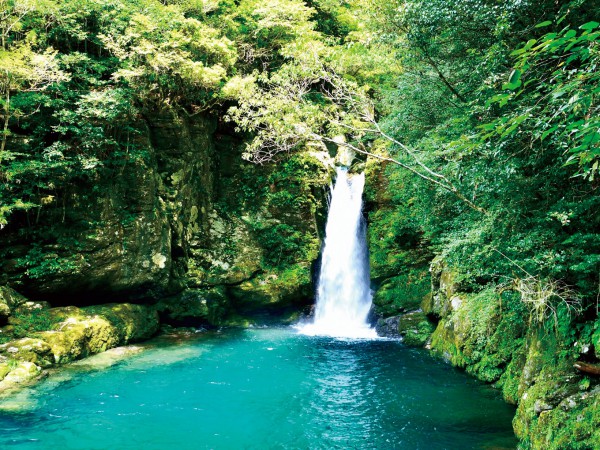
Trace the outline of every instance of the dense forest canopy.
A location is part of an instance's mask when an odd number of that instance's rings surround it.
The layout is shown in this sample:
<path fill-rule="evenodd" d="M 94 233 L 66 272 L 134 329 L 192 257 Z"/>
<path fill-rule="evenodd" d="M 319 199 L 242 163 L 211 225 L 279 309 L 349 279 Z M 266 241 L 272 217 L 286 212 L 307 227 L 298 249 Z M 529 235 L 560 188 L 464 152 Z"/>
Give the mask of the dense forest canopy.
<path fill-rule="evenodd" d="M 559 282 L 586 309 L 597 304 L 599 255 L 598 172 L 600 157 L 598 65 L 600 34 L 598 7 L 594 1 L 369 1 L 297 0 L 241 1 L 73 0 L 65 1 L 1 0 L 0 96 L 2 109 L 0 223 L 18 228 L 46 205 L 61 201 L 72 182 L 125 172 L 129 163 L 147 155 L 136 139 L 136 122 L 149 111 L 171 107 L 191 115 L 209 113 L 232 122 L 247 140 L 246 158 L 265 164 L 302 149 L 342 145 L 375 157 L 386 167 L 388 207 L 373 213 L 372 241 L 374 265 L 383 264 L 401 271 L 423 259 L 413 252 L 442 254 L 461 269 L 466 285 L 477 286 L 526 280 L 532 286 Z"/>
<path fill-rule="evenodd" d="M 349 170 L 366 172 L 366 207 L 372 284 L 377 315 L 412 322 L 413 339 L 483 380 L 497 385 L 506 400 L 519 406 L 513 426 L 518 437 L 535 448 L 598 448 L 598 381 L 588 375 L 600 372 L 600 4 L 589 0 L 0 0 L 0 283 L 55 304 L 38 314 L 27 310 L 10 325 L 15 340 L 49 327 L 49 311 L 68 304 L 89 305 L 114 297 L 150 308 L 158 330 L 158 312 L 188 317 L 185 307 L 211 325 L 247 323 L 242 315 L 266 307 L 299 308 L 308 304 L 324 226 L 325 194 L 336 152 L 354 155 Z M 588 366 L 587 372 L 574 369 L 575 361 Z"/>

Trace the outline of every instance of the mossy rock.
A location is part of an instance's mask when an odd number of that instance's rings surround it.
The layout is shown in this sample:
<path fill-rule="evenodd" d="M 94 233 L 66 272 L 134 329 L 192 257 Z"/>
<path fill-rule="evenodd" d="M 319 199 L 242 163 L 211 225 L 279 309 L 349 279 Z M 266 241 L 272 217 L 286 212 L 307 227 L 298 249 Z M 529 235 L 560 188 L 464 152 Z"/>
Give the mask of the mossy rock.
<path fill-rule="evenodd" d="M 18 360 L 31 362 L 43 368 L 51 366 L 54 362 L 54 357 L 50 346 L 44 341 L 38 338 L 24 338 L 18 340 L 12 341 L 6 344 L 0 345 L 0 353 L 5 356 Z"/>
<path fill-rule="evenodd" d="M 455 365 L 468 368 L 473 374 L 486 381 L 494 381 L 501 376 L 502 370 L 493 369 L 505 361 L 495 361 L 491 356 L 497 354 L 497 349 L 488 347 L 490 339 L 498 325 L 501 317 L 499 313 L 499 299 L 492 289 L 475 294 L 455 294 L 446 302 L 443 315 L 432 337 L 432 349 Z"/>
<path fill-rule="evenodd" d="M 119 338 L 119 344 L 122 344 L 144 340 L 150 338 L 158 332 L 160 325 L 158 311 L 152 306 L 124 303 L 108 304 L 82 308 L 83 312 L 88 316 L 94 314 L 104 319 L 117 329 L 117 335 Z"/>
<path fill-rule="evenodd" d="M 554 408 L 540 412 L 539 417 L 530 424 L 530 428 L 527 432 L 532 448 L 553 450 L 568 449 L 596 449 L 600 448 L 600 397 L 600 386 L 589 391 L 576 393 L 564 399 Z"/>
<path fill-rule="evenodd" d="M 158 313 L 154 308 L 142 305 L 124 304 L 109 304 L 84 308 L 70 307 L 51 308 L 43 313 L 49 317 L 41 323 L 45 326 L 44 331 L 37 331 L 30 337 L 10 341 L 0 346 L 0 353 L 15 360 L 31 362 L 41 367 L 48 367 L 55 364 L 61 364 L 105 351 L 116 346 L 149 338 L 159 330 Z M 39 312 L 34 310 L 30 312 L 34 316 Z"/>
<path fill-rule="evenodd" d="M 11 368 L 10 370 L 0 382 L 0 391 L 1 391 L 13 388 L 38 378 L 41 374 L 41 368 L 32 362 L 25 361 L 17 362 L 15 367 Z"/>
<path fill-rule="evenodd" d="M 466 361 L 462 351 L 463 341 L 455 331 L 455 325 L 451 320 L 445 319 L 441 319 L 431 337 L 431 348 L 433 353 L 441 357 L 452 364 L 458 367 L 465 367 Z"/>
<path fill-rule="evenodd" d="M 161 299 L 155 306 L 161 317 L 163 322 L 177 326 L 217 326 L 222 324 L 230 308 L 230 303 L 222 287 L 199 289 L 188 289 L 175 296 Z"/>
<path fill-rule="evenodd" d="M 11 288 L 7 286 L 0 286 L 0 325 L 5 324 L 8 317 L 12 315 L 14 309 L 27 302 L 26 298 Z"/>
<path fill-rule="evenodd" d="M 520 398 L 519 393 L 519 388 L 521 375 L 526 362 L 526 358 L 527 354 L 525 346 L 515 343 L 516 347 L 505 370 L 497 382 L 497 386 L 501 388 L 503 397 L 505 401 L 514 405 L 518 404 Z"/>
<path fill-rule="evenodd" d="M 420 304 L 420 308 L 425 314 L 433 316 L 435 315 L 434 310 L 435 308 L 433 291 L 432 293 L 431 291 L 425 295 L 422 299 L 421 303 Z"/>
<path fill-rule="evenodd" d="M 57 323 L 61 322 L 70 318 L 77 318 L 84 319 L 86 316 L 85 312 L 81 308 L 74 306 L 67 306 L 61 307 L 51 308 L 49 312 L 51 319 Z"/>
<path fill-rule="evenodd" d="M 375 326 L 376 331 L 378 336 L 386 337 L 391 338 L 399 338 L 398 325 L 401 316 L 391 316 L 393 317 L 379 318 Z"/>
<path fill-rule="evenodd" d="M 63 364 L 85 356 L 86 356 L 83 352 L 83 336 L 79 336 L 79 339 L 75 339 L 72 333 L 68 335 L 64 332 L 52 331 L 38 333 L 37 337 L 45 341 L 50 346 L 54 359 L 54 364 Z"/>
<path fill-rule="evenodd" d="M 112 342 L 115 346 L 119 339 L 116 335 L 116 330 L 105 320 L 97 318 L 80 320 L 75 318 L 71 318 L 66 320 L 58 330 L 42 332 L 36 336 L 48 343 L 54 356 L 54 360 L 56 364 L 62 364 L 105 350 L 109 346 L 103 346 L 100 342 Z"/>
<path fill-rule="evenodd" d="M 561 405 L 564 400 L 574 395 L 578 390 L 578 385 L 574 383 L 569 383 L 569 374 L 561 371 L 547 364 L 536 374 L 535 383 L 520 396 L 519 403 L 513 425 L 517 438 L 539 440 L 541 434 L 547 435 L 552 434 L 553 430 L 548 429 L 543 430 L 543 419 L 548 418 L 548 413 L 553 413 Z M 534 446 L 534 448 L 551 448 L 546 445 L 542 446 Z M 552 447 L 556 449 L 565 447 Z"/>
<path fill-rule="evenodd" d="M 438 317 L 446 317 L 452 310 L 451 302 L 453 298 L 462 297 L 460 293 L 460 274 L 454 269 L 447 266 L 445 261 L 439 256 L 432 261 L 430 266 L 431 282 L 431 297 L 424 297 L 421 307 L 426 314 Z"/>
<path fill-rule="evenodd" d="M 51 310 L 48 303 L 44 302 L 32 302 L 28 301 L 14 309 L 13 315 L 8 320 L 9 325 L 2 329 L 4 337 L 11 339 L 16 339 L 29 336 L 37 332 L 51 329 L 54 325 L 62 320 L 51 313 Z"/>
<path fill-rule="evenodd" d="M 418 347 L 423 347 L 430 339 L 435 327 L 427 318 L 426 314 L 419 311 L 405 314 L 400 317 L 398 324 L 398 331 L 404 342 L 407 345 Z"/>
<path fill-rule="evenodd" d="M 253 235 L 248 224 L 238 217 L 212 211 L 209 215 L 211 226 L 212 248 L 208 250 L 203 248 L 192 252 L 193 258 L 191 270 L 187 275 L 198 284 L 206 283 L 211 285 L 226 284 L 230 285 L 239 283 L 249 279 L 260 270 L 263 251 Z M 196 263 L 200 263 L 198 268 Z"/>
<path fill-rule="evenodd" d="M 430 280 L 428 271 L 424 270 L 422 271 L 414 271 L 385 280 L 377 290 L 373 299 L 377 314 L 384 317 L 394 316 L 409 311 L 419 309 L 423 298 L 430 290 Z"/>
<path fill-rule="evenodd" d="M 44 341 L 50 346 L 54 359 L 54 364 L 61 364 L 105 351 L 116 346 L 149 338 L 155 334 L 159 328 L 158 314 L 154 308 L 142 305 L 124 304 L 109 304 L 83 308 L 69 307 L 52 309 L 52 314 L 56 319 L 65 318 L 62 322 L 55 326 L 55 329 L 38 333 L 36 337 Z"/>
<path fill-rule="evenodd" d="M 295 304 L 304 304 L 312 295 L 312 287 L 310 273 L 310 267 L 299 265 L 293 268 L 262 274 L 238 285 L 229 287 L 227 292 L 232 296 L 234 308 L 242 315 L 248 314 L 265 309 L 274 309 L 283 308 Z"/>
<path fill-rule="evenodd" d="M 6 361 L 0 363 L 0 381 L 4 379 L 8 373 L 12 370 L 11 365 L 8 361 Z"/>

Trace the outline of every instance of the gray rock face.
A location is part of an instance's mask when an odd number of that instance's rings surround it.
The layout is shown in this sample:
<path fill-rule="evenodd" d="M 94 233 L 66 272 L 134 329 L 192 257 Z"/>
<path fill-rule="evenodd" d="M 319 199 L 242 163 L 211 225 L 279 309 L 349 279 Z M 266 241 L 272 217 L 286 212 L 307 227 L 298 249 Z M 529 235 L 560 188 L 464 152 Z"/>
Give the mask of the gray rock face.
<path fill-rule="evenodd" d="M 31 298 L 46 297 L 63 304 L 93 302 L 106 294 L 121 293 L 128 297 L 157 297 L 183 288 L 181 280 L 186 272 L 190 244 L 207 239 L 213 186 L 214 152 L 213 144 L 214 120 L 203 116 L 184 118 L 169 112 L 158 112 L 134 125 L 139 130 L 134 146 L 142 150 L 143 156 L 130 160 L 119 174 L 108 174 L 66 189 L 59 201 L 42 207 L 30 237 L 21 238 L 16 231 L 0 238 L 8 256 L 2 265 L 1 279 L 12 284 Z M 43 240 L 36 236 L 51 236 Z"/>
<path fill-rule="evenodd" d="M 14 290 L 7 286 L 0 286 L 0 325 L 5 325 L 7 320 L 12 314 L 15 309 L 27 302 L 26 298 Z"/>
<path fill-rule="evenodd" d="M 376 324 L 375 329 L 378 335 L 383 337 L 398 338 L 400 337 L 399 328 L 399 323 L 402 316 L 395 316 L 383 319 L 379 319 Z"/>
<path fill-rule="evenodd" d="M 156 299 L 177 295 L 186 289 L 226 288 L 230 300 L 243 303 L 245 309 L 292 302 L 310 295 L 310 265 L 319 253 L 296 261 L 293 268 L 284 273 L 276 267 L 265 270 L 263 260 L 273 250 L 264 248 L 266 239 L 260 237 L 272 227 L 283 226 L 292 238 L 305 240 L 297 248 L 312 239 L 309 246 L 319 249 L 313 194 L 305 195 L 294 208 L 267 204 L 264 196 L 247 192 L 241 201 L 240 190 L 256 189 L 244 186 L 247 180 L 266 179 L 273 169 L 255 166 L 241 159 L 241 142 L 216 133 L 216 120 L 209 116 L 159 111 L 148 115 L 133 125 L 138 131 L 132 144 L 139 155 L 128 160 L 123 167 L 68 186 L 51 202 L 41 208 L 25 233 L 20 232 L 19 226 L 7 227 L 0 238 L 0 283 L 10 285 L 33 300 L 49 300 L 53 306 L 95 304 L 116 301 Z M 10 313 L 8 303 L 0 301 L 0 321 Z M 289 187 L 269 186 L 268 194 Z M 296 196 L 292 189 L 288 197 L 281 195 L 283 199 Z"/>

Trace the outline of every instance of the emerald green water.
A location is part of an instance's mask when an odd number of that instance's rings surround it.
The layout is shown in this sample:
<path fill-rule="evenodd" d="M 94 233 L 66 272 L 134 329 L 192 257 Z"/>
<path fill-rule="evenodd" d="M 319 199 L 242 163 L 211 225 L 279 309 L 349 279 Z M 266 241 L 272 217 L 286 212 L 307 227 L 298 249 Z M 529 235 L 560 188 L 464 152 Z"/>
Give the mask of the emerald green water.
<path fill-rule="evenodd" d="M 0 449 L 215 449 L 483 449 L 516 448 L 511 428 L 512 408 L 503 402 L 496 392 L 421 351 L 407 348 L 398 342 L 385 340 L 348 341 L 297 335 L 293 329 L 253 329 L 205 334 L 183 344 L 157 347 L 131 357 L 106 370 L 83 373 L 73 372 L 62 379 L 51 378 L 36 389 L 31 409 L 23 412 L 0 412 Z"/>

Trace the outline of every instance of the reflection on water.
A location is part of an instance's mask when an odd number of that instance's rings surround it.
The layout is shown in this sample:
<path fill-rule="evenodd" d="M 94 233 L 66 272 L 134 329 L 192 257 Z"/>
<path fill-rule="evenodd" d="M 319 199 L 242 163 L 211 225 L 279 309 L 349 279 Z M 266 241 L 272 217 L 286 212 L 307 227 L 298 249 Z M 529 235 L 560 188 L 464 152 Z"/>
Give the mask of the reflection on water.
<path fill-rule="evenodd" d="M 365 370 L 364 363 L 365 356 L 363 346 L 360 342 L 354 344 L 341 341 L 319 342 L 319 352 L 311 367 L 313 382 L 312 393 L 308 407 L 312 417 L 309 431 L 318 434 L 308 436 L 309 441 L 315 442 L 323 440 L 336 444 L 345 445 L 370 436 L 377 425 L 378 417 L 377 399 L 374 395 L 375 384 L 378 377 L 377 370 Z"/>
<path fill-rule="evenodd" d="M 147 350 L 100 371 L 81 374 L 80 369 L 70 371 L 68 377 L 54 378 L 29 394 L 31 409 L 18 413 L 0 412 L 0 448 L 29 449 L 236 449 L 330 449 L 334 448 L 397 449 L 458 449 L 515 448 L 510 423 L 514 410 L 502 402 L 497 393 L 420 351 L 408 349 L 398 342 L 379 340 L 347 341 L 298 335 L 287 329 L 261 329 L 206 335 L 185 344 Z"/>

